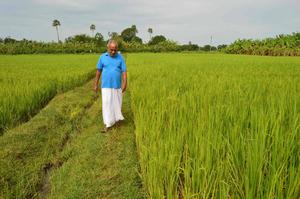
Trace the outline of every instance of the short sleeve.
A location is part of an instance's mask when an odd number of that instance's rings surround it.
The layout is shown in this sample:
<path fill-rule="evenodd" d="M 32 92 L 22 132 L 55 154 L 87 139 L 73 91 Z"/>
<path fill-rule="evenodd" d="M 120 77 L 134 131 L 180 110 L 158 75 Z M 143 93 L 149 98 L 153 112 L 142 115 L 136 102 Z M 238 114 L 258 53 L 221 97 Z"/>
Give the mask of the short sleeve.
<path fill-rule="evenodd" d="M 98 70 L 102 70 L 103 68 L 103 62 L 102 58 L 103 60 L 102 56 L 100 56 L 97 64 L 96 67 Z"/>
<path fill-rule="evenodd" d="M 122 72 L 126 72 L 126 64 L 124 59 L 122 55 L 121 58 L 121 70 Z"/>

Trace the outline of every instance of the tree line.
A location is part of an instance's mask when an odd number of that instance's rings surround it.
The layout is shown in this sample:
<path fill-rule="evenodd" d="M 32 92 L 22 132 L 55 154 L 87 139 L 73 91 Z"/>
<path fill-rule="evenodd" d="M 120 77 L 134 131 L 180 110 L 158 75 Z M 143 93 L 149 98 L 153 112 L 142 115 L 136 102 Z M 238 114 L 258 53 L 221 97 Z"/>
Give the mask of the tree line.
<path fill-rule="evenodd" d="M 68 37 L 63 41 L 60 40 L 58 28 L 61 26 L 60 20 L 54 19 L 51 26 L 55 27 L 57 36 L 57 42 L 40 42 L 26 39 L 18 40 L 8 37 L 4 38 L 0 38 L 0 54 L 25 54 L 48 53 L 100 53 L 106 51 L 106 44 L 109 39 L 113 39 L 119 42 L 119 50 L 123 52 L 167 52 L 198 51 L 202 51 L 206 52 L 211 51 L 218 51 L 226 53 L 235 54 L 263 55 L 280 56 L 300 56 L 300 33 L 295 33 L 283 35 L 283 34 L 276 36 L 276 38 L 268 38 L 260 40 L 244 39 L 239 39 L 229 45 L 224 45 L 226 44 L 216 46 L 208 45 L 200 46 L 191 42 L 181 45 L 167 38 L 163 35 L 153 35 L 153 29 L 148 27 L 147 31 L 149 34 L 149 42 L 144 42 L 138 35 L 138 30 L 135 24 L 126 28 L 119 33 L 117 32 L 107 32 L 108 37 L 107 41 L 102 34 L 96 31 L 96 27 L 93 23 L 90 26 L 91 35 L 84 34 L 80 34 Z"/>
<path fill-rule="evenodd" d="M 224 49 L 224 53 L 237 54 L 259 55 L 274 56 L 300 56 L 300 35 L 299 31 L 291 34 L 281 34 L 277 36 L 274 38 L 268 38 L 260 40 L 244 39 L 239 39 L 234 42 L 225 48 Z"/>
<path fill-rule="evenodd" d="M 107 41 L 102 34 L 96 31 L 96 27 L 93 23 L 90 26 L 91 35 L 84 34 L 80 34 L 68 37 L 63 41 L 60 40 L 58 28 L 62 25 L 59 20 L 53 20 L 52 25 L 56 30 L 57 38 L 57 42 L 43 42 L 24 39 L 20 40 L 8 37 L 4 38 L 0 38 L 0 54 L 26 54 L 49 53 L 100 53 L 106 51 L 106 44 L 109 39 L 113 39 L 119 42 L 119 50 L 125 52 L 155 52 L 188 51 L 214 51 L 218 50 L 218 47 L 207 45 L 201 47 L 191 42 L 187 44 L 181 45 L 167 38 L 163 35 L 153 35 L 153 29 L 148 27 L 149 38 L 149 42 L 144 42 L 141 38 L 137 36 L 138 32 L 136 25 L 126 28 L 119 33 L 117 32 L 108 32 L 108 37 Z"/>

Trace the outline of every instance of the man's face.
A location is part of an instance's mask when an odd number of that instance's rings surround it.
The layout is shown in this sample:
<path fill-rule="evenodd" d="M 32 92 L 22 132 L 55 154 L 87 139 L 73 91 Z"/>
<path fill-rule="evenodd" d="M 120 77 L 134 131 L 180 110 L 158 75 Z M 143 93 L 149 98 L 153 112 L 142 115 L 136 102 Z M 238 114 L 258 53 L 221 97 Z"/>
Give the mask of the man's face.
<path fill-rule="evenodd" d="M 116 55 L 117 51 L 117 46 L 116 45 L 112 43 L 113 44 L 110 44 L 108 48 L 108 53 L 109 51 L 110 56 L 112 56 L 112 57 Z"/>

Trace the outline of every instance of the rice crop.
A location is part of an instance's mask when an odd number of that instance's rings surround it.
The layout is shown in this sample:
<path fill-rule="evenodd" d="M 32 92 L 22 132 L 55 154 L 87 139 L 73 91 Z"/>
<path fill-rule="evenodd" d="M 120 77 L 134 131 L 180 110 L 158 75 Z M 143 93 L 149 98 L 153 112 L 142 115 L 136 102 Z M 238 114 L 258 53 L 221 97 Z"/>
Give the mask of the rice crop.
<path fill-rule="evenodd" d="M 136 143 L 142 181 L 149 198 L 299 198 L 300 194 L 300 87 L 300 57 L 273 57 L 186 53 L 138 53 L 126 55 L 128 74 L 128 93 L 134 118 Z M 58 93 L 73 88 L 94 76 L 98 55 L 24 55 L 20 56 L 0 56 L 0 127 L 4 130 L 29 118 L 54 96 Z"/>
<path fill-rule="evenodd" d="M 300 58 L 247 56 L 211 54 L 175 54 L 129 54 L 127 60 L 132 109 L 134 114 L 136 139 L 143 182 L 150 198 L 300 198 L 299 146 L 300 112 Z"/>
<path fill-rule="evenodd" d="M 97 59 L 98 55 L 29 55 L 7 56 L 2 55 L 0 58 L 0 114 L 0 132 L 3 132 L 7 129 L 23 121 L 27 120 L 39 110 L 53 97 L 59 92 L 62 92 L 83 84 L 86 81 L 91 78 L 94 74 L 95 63 Z"/>

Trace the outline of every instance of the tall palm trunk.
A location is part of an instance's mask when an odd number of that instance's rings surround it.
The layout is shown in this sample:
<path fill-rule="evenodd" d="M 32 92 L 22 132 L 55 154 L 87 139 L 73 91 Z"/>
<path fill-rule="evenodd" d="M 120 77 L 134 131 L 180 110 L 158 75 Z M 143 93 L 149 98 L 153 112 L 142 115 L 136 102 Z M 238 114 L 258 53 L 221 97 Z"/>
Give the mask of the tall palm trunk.
<path fill-rule="evenodd" d="M 56 26 L 57 35 L 58 41 L 59 43 L 59 38 L 58 27 Z"/>

